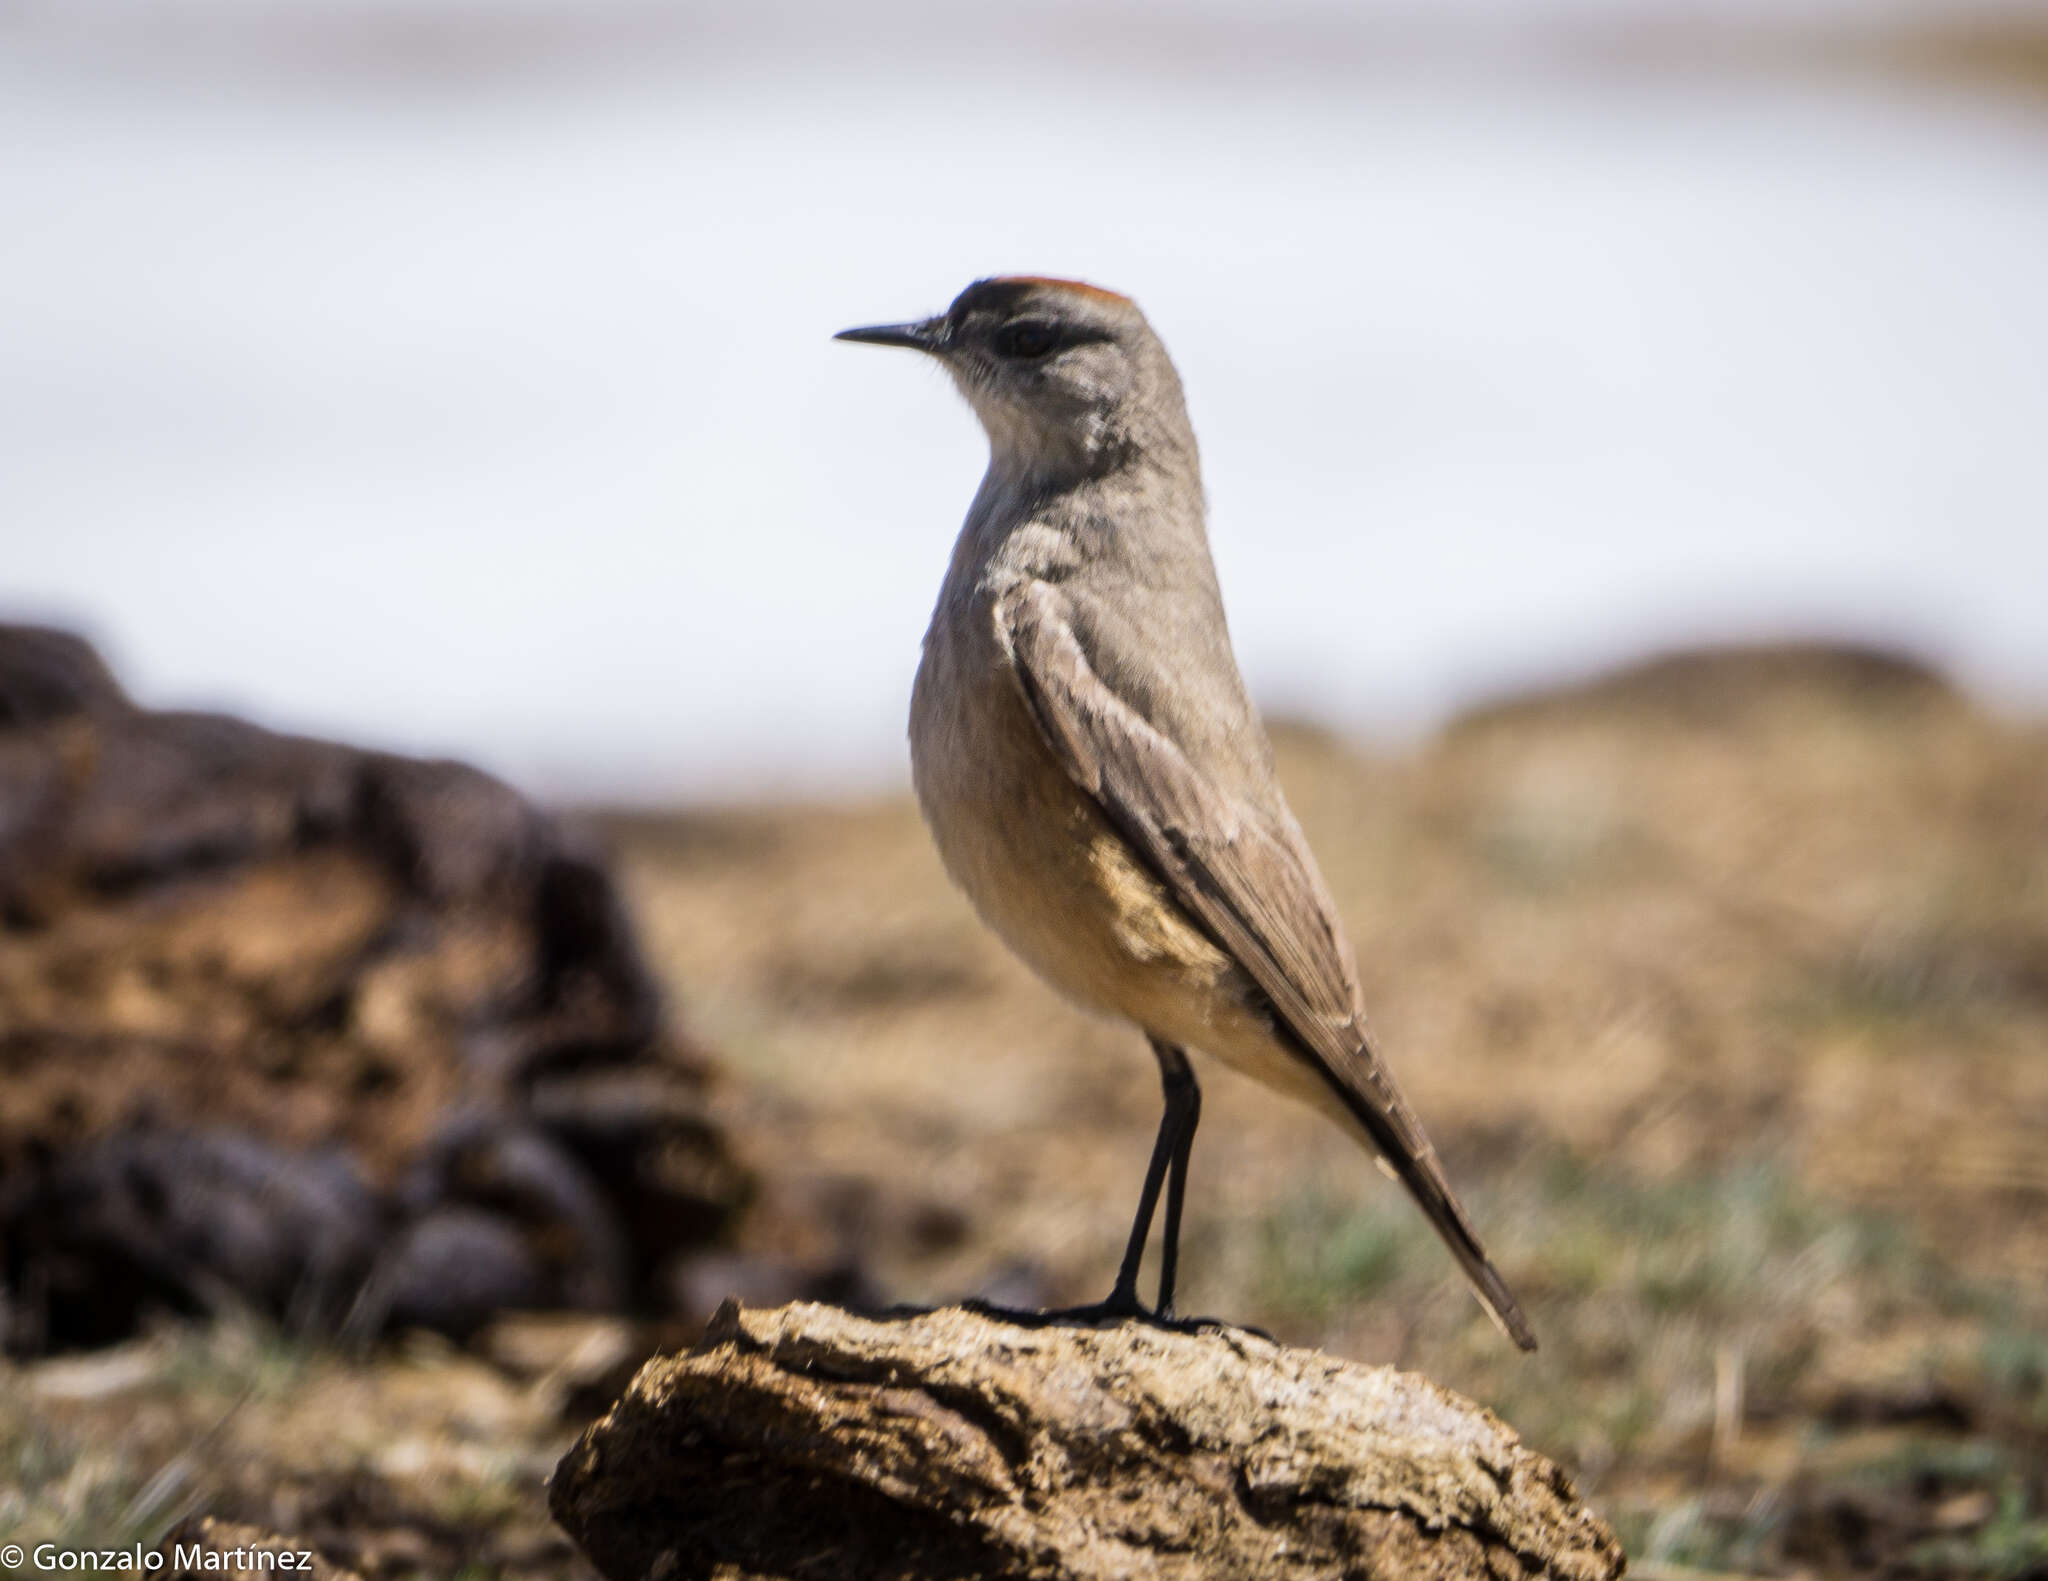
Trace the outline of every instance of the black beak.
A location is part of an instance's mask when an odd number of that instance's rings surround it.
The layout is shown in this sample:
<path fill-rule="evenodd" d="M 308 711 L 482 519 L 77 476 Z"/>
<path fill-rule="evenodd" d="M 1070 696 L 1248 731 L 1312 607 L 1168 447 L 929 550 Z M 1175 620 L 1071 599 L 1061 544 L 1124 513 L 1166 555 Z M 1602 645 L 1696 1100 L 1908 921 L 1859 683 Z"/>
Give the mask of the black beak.
<path fill-rule="evenodd" d="M 837 333 L 834 338 L 838 340 L 877 345 L 903 347 L 928 352 L 938 351 L 944 340 L 944 321 L 939 318 L 920 322 L 850 328 Z"/>

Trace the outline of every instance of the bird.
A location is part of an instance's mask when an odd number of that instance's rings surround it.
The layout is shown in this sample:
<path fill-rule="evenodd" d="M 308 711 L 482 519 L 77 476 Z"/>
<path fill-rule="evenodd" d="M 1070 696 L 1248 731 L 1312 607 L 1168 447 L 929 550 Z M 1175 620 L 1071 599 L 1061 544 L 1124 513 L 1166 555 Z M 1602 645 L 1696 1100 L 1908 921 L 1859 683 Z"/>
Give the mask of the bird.
<path fill-rule="evenodd" d="M 1045 981 L 1082 1007 L 1130 1021 L 1146 1035 L 1161 1072 L 1164 1107 L 1130 1235 L 1109 1298 L 1069 1313 L 1077 1320 L 1175 1320 L 1180 1227 L 1201 1095 L 1191 1048 L 1320 1110 L 1346 1129 L 1416 1201 L 1495 1323 L 1524 1351 L 1536 1348 L 1532 1326 L 1485 1250 L 1431 1143 L 1373 1043 L 1353 955 L 1339 913 L 1276 779 L 1269 739 L 1237 669 L 1208 542 L 1199 456 L 1178 373 L 1163 343 L 1131 298 L 1079 280 L 1027 275 L 977 279 L 935 317 L 841 330 L 837 340 L 915 350 L 940 364 L 981 421 L 989 463 L 959 531 L 926 635 L 912 694 L 909 727 L 913 787 L 945 869 L 990 928 Z M 1156 1302 L 1145 1308 L 1137 1281 L 1163 1184 L 1166 1202 Z"/>

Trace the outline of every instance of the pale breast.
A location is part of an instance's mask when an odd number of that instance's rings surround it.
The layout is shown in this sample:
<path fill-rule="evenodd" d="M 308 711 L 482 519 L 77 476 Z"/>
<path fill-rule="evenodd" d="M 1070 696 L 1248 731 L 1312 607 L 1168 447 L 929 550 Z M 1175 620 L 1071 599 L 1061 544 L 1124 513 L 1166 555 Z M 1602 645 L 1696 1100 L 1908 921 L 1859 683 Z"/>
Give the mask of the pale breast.
<path fill-rule="evenodd" d="M 1131 1018 L 1161 1036 L 1204 1047 L 1236 1041 L 1250 1012 L 1250 980 L 1175 904 L 1046 745 L 982 605 L 977 618 L 935 619 L 913 695 L 911 737 L 914 784 L 944 864 L 991 928 L 1050 984 L 1085 1006 Z"/>

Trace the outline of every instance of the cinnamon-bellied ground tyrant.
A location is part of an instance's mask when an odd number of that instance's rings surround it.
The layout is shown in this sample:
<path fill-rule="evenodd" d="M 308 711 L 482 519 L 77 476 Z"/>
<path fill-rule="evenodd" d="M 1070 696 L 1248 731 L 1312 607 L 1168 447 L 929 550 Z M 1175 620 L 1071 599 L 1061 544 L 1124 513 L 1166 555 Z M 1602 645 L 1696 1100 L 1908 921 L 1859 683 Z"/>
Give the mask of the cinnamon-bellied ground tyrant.
<path fill-rule="evenodd" d="M 1350 945 L 1329 894 L 1274 776 L 1270 746 L 1235 665 L 1207 540 L 1198 454 L 1175 368 L 1144 316 L 1129 299 L 1079 282 L 1021 276 L 977 281 L 933 319 L 843 331 L 839 339 L 918 349 L 944 365 L 987 429 L 991 461 L 956 542 L 923 648 L 909 720 L 915 788 L 946 868 L 992 928 L 1045 979 L 1082 1005 L 1131 1019 L 1147 1034 L 1163 1074 L 1166 1107 L 1113 1293 L 1089 1313 L 1142 1315 L 1137 1275 L 1162 1185 L 1167 1195 L 1157 1317 L 1172 1317 L 1179 1224 L 1200 1093 L 1186 1051 L 1195 1048 L 1326 1112 L 1361 1140 L 1422 1208 L 1498 1324 L 1525 1350 L 1536 1345 L 1529 1324 L 1481 1245 L 1425 1133 L 1371 1044 Z"/>

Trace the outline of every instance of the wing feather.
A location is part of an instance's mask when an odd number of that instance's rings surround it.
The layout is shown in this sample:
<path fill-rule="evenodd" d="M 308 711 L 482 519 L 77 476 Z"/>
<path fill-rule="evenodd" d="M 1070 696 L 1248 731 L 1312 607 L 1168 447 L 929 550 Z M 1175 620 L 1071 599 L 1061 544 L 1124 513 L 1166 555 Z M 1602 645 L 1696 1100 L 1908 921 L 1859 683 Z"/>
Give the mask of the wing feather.
<path fill-rule="evenodd" d="M 1271 1003 L 1286 1043 L 1340 1098 L 1454 1253 L 1488 1312 L 1523 1350 L 1536 1347 L 1532 1330 L 1485 1252 L 1419 1122 L 1369 1044 L 1354 966 L 1333 905 L 1298 829 L 1283 808 L 1276 817 L 1217 790 L 1176 743 L 1117 695 L 1097 674 L 1074 627 L 1066 597 L 1047 583 L 1028 580 L 997 599 L 998 635 L 1047 744 L 1069 773 L 1193 919 L 1244 968 Z"/>

